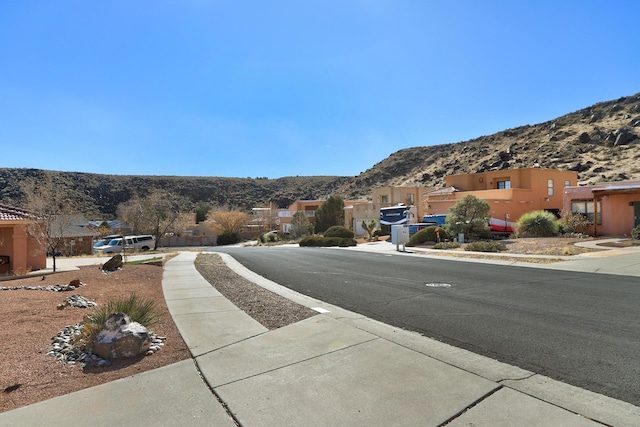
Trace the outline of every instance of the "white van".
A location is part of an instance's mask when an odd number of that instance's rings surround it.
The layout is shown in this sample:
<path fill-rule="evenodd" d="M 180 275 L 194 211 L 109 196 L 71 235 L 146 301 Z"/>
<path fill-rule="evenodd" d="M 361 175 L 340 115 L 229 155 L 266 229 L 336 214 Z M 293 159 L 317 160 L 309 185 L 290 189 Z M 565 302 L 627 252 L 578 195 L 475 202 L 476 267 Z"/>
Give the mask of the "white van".
<path fill-rule="evenodd" d="M 155 237 L 148 235 L 138 235 L 136 236 L 128 236 L 112 239 L 106 244 L 95 248 L 95 252 L 98 254 L 113 254 L 122 252 L 123 246 L 123 240 L 125 243 L 125 249 L 130 250 L 147 251 L 153 249 L 155 246 Z"/>

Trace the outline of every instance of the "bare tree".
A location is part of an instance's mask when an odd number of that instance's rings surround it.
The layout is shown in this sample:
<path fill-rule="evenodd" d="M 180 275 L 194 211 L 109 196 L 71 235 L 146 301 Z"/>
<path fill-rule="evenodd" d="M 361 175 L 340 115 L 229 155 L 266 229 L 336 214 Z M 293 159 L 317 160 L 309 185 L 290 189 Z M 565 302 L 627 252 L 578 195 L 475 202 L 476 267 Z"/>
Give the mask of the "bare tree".
<path fill-rule="evenodd" d="M 52 174 L 46 174 L 39 180 L 32 178 L 25 179 L 21 185 L 24 196 L 23 201 L 23 207 L 35 214 L 34 220 L 26 226 L 26 230 L 37 242 L 40 251 L 52 256 L 54 273 L 56 269 L 56 256 L 61 249 L 65 239 L 66 231 L 72 226 L 73 216 L 77 213 L 74 200 L 65 183 L 57 181 Z"/>
<path fill-rule="evenodd" d="M 215 211 L 209 212 L 208 217 L 212 222 L 212 226 L 216 232 L 234 234 L 239 233 L 246 225 L 249 219 L 249 215 L 245 212 L 237 211 L 217 210 Z"/>
<path fill-rule="evenodd" d="M 156 249 L 160 238 L 173 229 L 176 224 L 177 220 L 188 205 L 188 203 L 184 198 L 172 194 L 164 190 L 158 189 L 143 198 L 136 196 L 118 206 L 118 216 L 131 227 L 135 232 L 154 235 L 156 239 L 154 250 Z"/>

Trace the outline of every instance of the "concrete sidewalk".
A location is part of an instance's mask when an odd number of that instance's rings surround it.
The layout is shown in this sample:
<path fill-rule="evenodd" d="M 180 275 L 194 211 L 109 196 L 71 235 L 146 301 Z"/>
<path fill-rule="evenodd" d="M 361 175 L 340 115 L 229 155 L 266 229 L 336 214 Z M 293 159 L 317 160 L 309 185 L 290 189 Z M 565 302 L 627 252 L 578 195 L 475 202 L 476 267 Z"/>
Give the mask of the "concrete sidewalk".
<path fill-rule="evenodd" d="M 389 326 L 296 293 L 267 280 L 246 269 L 230 257 L 222 254 L 229 266 L 244 276 L 275 292 L 318 311 L 318 316 L 270 332 L 228 301 L 197 273 L 194 266 L 195 252 L 184 252 L 166 263 L 163 278 L 165 297 L 174 320 L 192 354 L 193 359 L 0 414 L 0 426 L 132 425 L 247 426 L 392 426 L 483 426 L 599 426 L 603 425 L 638 426 L 640 408 L 578 388 Z"/>

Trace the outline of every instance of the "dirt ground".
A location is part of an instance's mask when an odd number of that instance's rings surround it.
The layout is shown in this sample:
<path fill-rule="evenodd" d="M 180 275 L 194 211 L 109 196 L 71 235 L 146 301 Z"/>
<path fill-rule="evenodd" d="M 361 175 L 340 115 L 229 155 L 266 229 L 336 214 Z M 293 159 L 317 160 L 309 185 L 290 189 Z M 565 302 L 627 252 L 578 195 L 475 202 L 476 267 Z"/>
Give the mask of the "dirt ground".
<path fill-rule="evenodd" d="M 165 303 L 161 285 L 162 268 L 157 266 L 139 265 L 128 265 L 122 270 L 106 275 L 94 266 L 74 271 L 9 281 L 0 281 L 0 286 L 40 286 L 66 284 L 77 278 L 85 285 L 71 292 L 52 292 L 36 290 L 0 290 L 0 306 L 2 310 L 2 325 L 0 332 L 0 413 L 5 411 L 160 367 L 189 358 L 190 354 L 175 326 Z M 52 338 L 66 326 L 81 322 L 90 309 L 69 308 L 57 310 L 57 305 L 74 292 L 98 304 L 103 304 L 110 299 L 128 296 L 133 293 L 142 298 L 152 299 L 161 316 L 160 321 L 149 329 L 158 335 L 168 337 L 161 350 L 150 356 L 145 356 L 114 362 L 108 367 L 86 367 L 65 365 L 46 355 L 51 346 Z"/>

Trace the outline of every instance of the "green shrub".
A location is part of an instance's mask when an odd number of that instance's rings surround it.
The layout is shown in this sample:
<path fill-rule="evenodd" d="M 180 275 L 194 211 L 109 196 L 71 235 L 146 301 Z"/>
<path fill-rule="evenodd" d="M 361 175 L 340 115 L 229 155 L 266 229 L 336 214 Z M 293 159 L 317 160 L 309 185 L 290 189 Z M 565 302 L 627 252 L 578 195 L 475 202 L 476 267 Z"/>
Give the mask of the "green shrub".
<path fill-rule="evenodd" d="M 477 241 L 468 244 L 465 248 L 465 251 L 486 252 L 499 252 L 504 251 L 508 248 L 502 243 L 493 241 Z"/>
<path fill-rule="evenodd" d="M 515 232 L 518 237 L 525 237 L 529 236 L 536 237 L 549 237 L 558 235 L 558 221 L 555 215 L 547 211 L 539 210 L 535 211 L 529 212 L 521 216 L 517 223 L 515 225 Z"/>
<path fill-rule="evenodd" d="M 349 238 L 353 238 L 354 236 L 354 232 L 343 226 L 332 226 L 323 233 L 324 238 L 325 237 L 332 237 Z"/>
<path fill-rule="evenodd" d="M 373 234 L 373 237 L 388 236 L 389 234 L 381 229 L 377 229 L 379 230 L 375 230 Z"/>
<path fill-rule="evenodd" d="M 261 234 L 258 238 L 259 242 L 263 244 L 270 243 L 274 243 L 279 241 L 279 235 L 275 232 L 271 231 L 266 233 Z"/>
<path fill-rule="evenodd" d="M 342 247 L 357 246 L 357 241 L 352 238 L 343 238 L 339 246 Z"/>
<path fill-rule="evenodd" d="M 435 244 L 432 249 L 455 249 L 461 247 L 460 243 L 456 242 L 442 242 Z"/>
<path fill-rule="evenodd" d="M 558 230 L 559 234 L 582 233 L 588 232 L 593 224 L 585 215 L 578 213 L 574 213 L 566 211 L 562 211 L 560 220 L 558 222 Z"/>
<path fill-rule="evenodd" d="M 632 230 L 631 234 L 633 239 L 640 240 L 640 225 L 639 225 L 632 229 Z"/>
<path fill-rule="evenodd" d="M 299 246 L 303 247 L 310 246 L 322 246 L 321 241 L 322 243 L 323 237 L 319 236 L 305 236 L 300 240 L 299 245 Z"/>
<path fill-rule="evenodd" d="M 438 242 L 438 234 L 440 238 L 440 241 L 444 240 L 448 238 L 448 236 L 444 228 L 436 226 L 429 226 L 420 230 L 412 235 L 408 244 L 408 246 L 415 246 L 427 243 L 428 242 Z"/>
<path fill-rule="evenodd" d="M 356 246 L 357 242 L 352 238 L 333 237 L 311 236 L 307 236 L 300 241 L 299 245 L 302 247 L 329 247 L 340 246 L 338 247 Z"/>
<path fill-rule="evenodd" d="M 239 233 L 225 232 L 224 233 L 218 236 L 216 242 L 218 246 L 220 246 L 234 244 L 238 243 L 242 241 L 241 237 Z"/>

